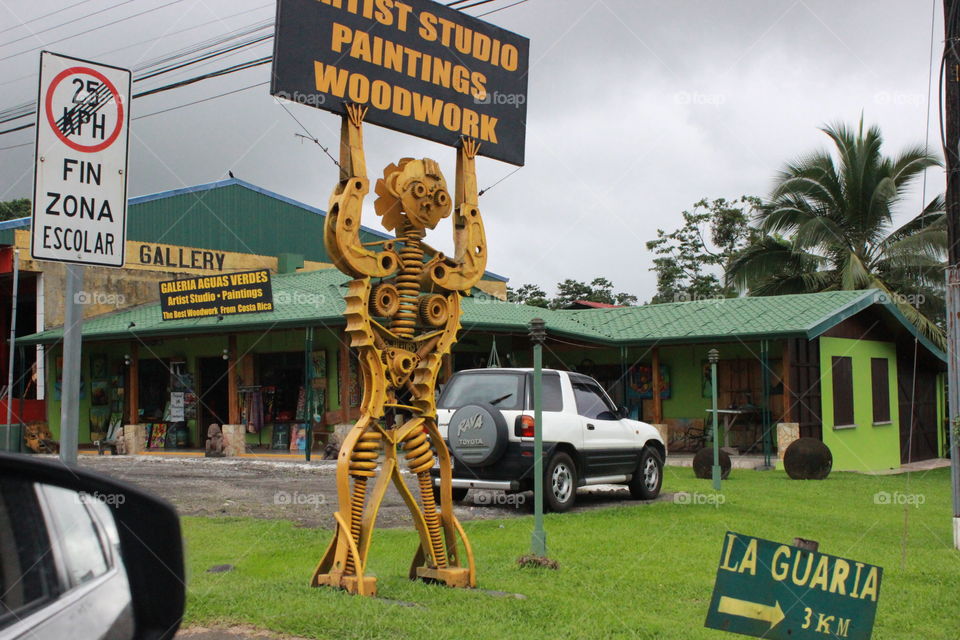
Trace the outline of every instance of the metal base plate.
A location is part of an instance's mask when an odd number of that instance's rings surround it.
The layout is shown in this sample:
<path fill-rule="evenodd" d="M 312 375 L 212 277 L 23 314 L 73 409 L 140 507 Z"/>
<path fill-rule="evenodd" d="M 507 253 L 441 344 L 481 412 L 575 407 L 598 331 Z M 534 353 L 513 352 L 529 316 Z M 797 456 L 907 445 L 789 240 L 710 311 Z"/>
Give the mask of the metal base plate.
<path fill-rule="evenodd" d="M 422 580 L 428 581 L 439 582 L 451 587 L 464 588 L 470 587 L 469 569 L 465 568 L 442 568 L 418 567 L 416 570 L 417 577 Z"/>
<path fill-rule="evenodd" d="M 345 576 L 341 574 L 332 574 L 323 574 L 315 576 L 311 586 L 327 586 L 342 589 L 353 595 L 360 595 L 360 582 L 356 576 Z M 364 593 L 361 595 L 372 596 L 376 596 L 377 592 L 376 582 L 376 578 L 371 576 L 365 576 L 363 579 Z"/>

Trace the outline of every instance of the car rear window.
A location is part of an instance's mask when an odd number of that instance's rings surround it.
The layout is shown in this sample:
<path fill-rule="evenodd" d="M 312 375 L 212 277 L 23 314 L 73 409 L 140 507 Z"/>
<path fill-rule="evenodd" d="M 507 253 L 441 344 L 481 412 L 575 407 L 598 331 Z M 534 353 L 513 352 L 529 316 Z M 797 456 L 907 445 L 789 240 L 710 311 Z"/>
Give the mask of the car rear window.
<path fill-rule="evenodd" d="M 503 410 L 519 410 L 523 408 L 524 394 L 524 375 L 519 372 L 499 372 L 493 373 L 477 372 L 455 374 L 443 390 L 438 407 L 444 409 L 456 409 L 469 404 L 484 402 Z"/>
<path fill-rule="evenodd" d="M 560 379 L 560 375 L 556 372 L 547 371 L 542 373 L 542 411 L 549 412 L 559 412 L 563 411 L 563 406 L 562 389 Z M 533 373 L 528 374 L 529 383 L 527 387 L 527 410 L 533 410 Z"/>

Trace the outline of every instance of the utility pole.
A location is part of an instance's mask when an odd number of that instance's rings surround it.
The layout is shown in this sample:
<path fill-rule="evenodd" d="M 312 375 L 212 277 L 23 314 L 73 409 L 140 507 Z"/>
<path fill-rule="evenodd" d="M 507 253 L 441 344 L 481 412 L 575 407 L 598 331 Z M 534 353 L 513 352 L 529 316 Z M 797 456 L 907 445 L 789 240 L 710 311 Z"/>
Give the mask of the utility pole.
<path fill-rule="evenodd" d="M 949 415 L 948 430 L 951 461 L 951 473 L 954 547 L 960 550 L 960 372 L 958 368 L 960 341 L 960 39 L 960 0 L 944 0 L 944 17 L 945 39 L 943 59 L 944 113 L 943 133 L 946 177 L 945 209 L 947 218 L 948 254 L 946 309 L 948 348 L 948 395 Z"/>

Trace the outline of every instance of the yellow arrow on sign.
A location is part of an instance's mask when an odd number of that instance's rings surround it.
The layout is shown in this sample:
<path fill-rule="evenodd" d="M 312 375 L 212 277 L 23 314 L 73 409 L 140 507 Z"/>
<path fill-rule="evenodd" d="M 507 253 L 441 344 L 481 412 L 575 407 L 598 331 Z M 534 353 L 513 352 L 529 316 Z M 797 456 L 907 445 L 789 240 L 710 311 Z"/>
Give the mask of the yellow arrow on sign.
<path fill-rule="evenodd" d="M 769 622 L 771 629 L 781 622 L 785 617 L 782 608 L 777 600 L 773 606 L 765 605 L 748 601 L 725 596 L 721 596 L 718 606 L 718 612 L 757 620 Z"/>

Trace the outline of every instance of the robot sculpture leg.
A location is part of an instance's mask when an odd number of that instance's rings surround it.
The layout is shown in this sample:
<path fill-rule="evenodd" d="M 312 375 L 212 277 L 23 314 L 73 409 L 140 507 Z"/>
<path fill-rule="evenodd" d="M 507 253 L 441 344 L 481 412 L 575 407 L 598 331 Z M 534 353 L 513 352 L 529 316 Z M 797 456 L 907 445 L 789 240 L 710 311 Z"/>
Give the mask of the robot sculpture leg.
<path fill-rule="evenodd" d="M 397 430 L 397 441 L 402 447 L 408 468 L 418 478 L 419 504 L 404 483 L 397 468 L 394 481 L 414 516 L 421 540 L 410 569 L 409 578 L 439 582 L 453 587 L 473 587 L 476 583 L 473 556 L 469 541 L 453 513 L 450 486 L 450 476 L 449 455 L 432 418 L 415 417 Z M 438 512 L 433 486 L 433 479 L 430 473 L 434 460 L 434 449 L 441 460 L 441 504 Z M 458 534 L 462 542 L 468 566 L 462 566 L 457 540 Z"/>
<path fill-rule="evenodd" d="M 335 535 L 312 577 L 311 586 L 332 586 L 344 589 L 351 593 L 363 595 L 376 595 L 376 578 L 364 575 L 372 523 L 364 518 L 368 479 L 375 476 L 383 437 L 379 428 L 373 424 L 368 415 L 363 415 L 349 433 L 341 448 L 337 470 L 337 482 L 339 511 L 335 513 L 336 527 Z"/>

